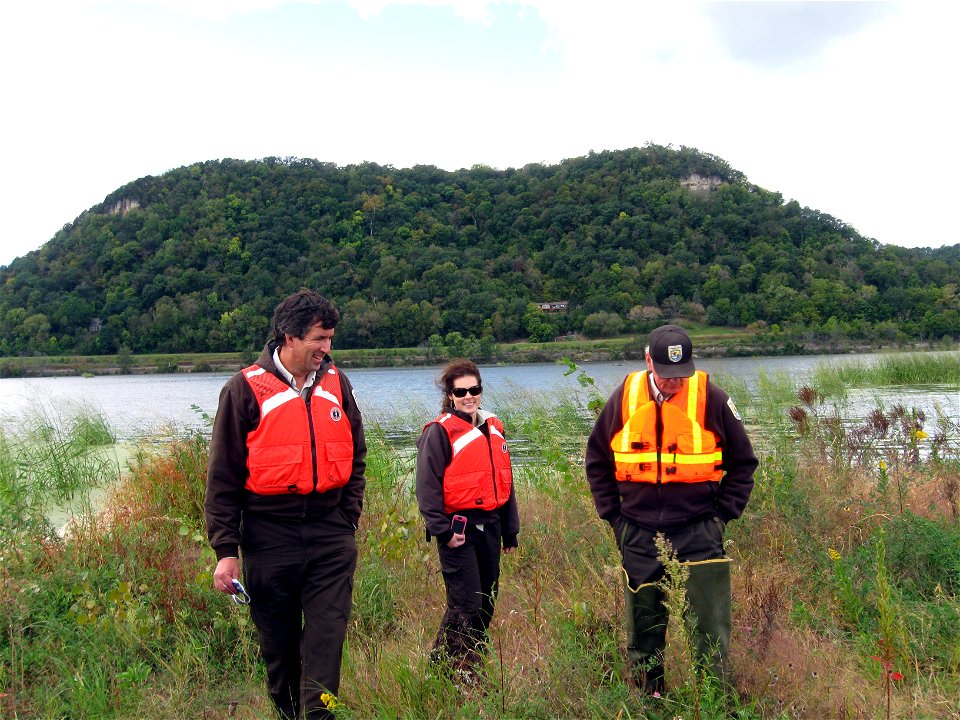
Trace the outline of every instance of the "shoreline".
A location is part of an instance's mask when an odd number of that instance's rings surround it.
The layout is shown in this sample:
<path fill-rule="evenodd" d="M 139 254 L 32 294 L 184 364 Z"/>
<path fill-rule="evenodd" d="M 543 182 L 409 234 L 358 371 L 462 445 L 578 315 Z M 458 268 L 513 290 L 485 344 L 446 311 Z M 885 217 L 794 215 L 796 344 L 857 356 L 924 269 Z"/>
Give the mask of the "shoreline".
<path fill-rule="evenodd" d="M 0 378 L 35 378 L 42 377 L 211 372 L 234 373 L 253 363 L 258 355 L 251 353 L 164 354 L 166 355 L 23 357 L 0 358 Z M 642 361 L 644 347 L 639 339 L 632 337 L 605 341 L 570 341 L 536 344 L 499 344 L 488 354 L 478 355 L 475 359 L 488 365 L 499 365 L 572 362 L 576 363 L 627 360 Z M 773 357 L 793 355 L 838 354 L 872 354 L 886 352 L 920 352 L 934 350 L 958 350 L 958 344 L 914 343 L 910 344 L 850 343 L 839 346 L 822 343 L 810 343 L 799 346 L 793 343 L 772 344 L 755 342 L 739 344 L 743 336 L 710 343 L 696 344 L 695 358 L 743 357 Z M 331 353 L 337 365 L 343 369 L 442 365 L 451 357 L 429 348 L 396 348 L 392 349 L 359 349 L 335 350 Z"/>

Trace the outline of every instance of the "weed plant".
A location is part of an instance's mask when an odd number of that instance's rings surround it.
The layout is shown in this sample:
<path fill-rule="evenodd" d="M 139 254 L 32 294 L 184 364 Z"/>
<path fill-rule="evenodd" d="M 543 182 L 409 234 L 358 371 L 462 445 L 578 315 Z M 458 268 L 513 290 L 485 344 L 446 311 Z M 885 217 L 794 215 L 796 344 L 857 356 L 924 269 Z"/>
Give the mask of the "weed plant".
<path fill-rule="evenodd" d="M 797 388 L 780 378 L 762 381 L 754 392 L 738 391 L 736 402 L 762 456 L 753 497 L 744 517 L 727 528 L 727 551 L 733 561 L 734 619 L 731 662 L 734 690 L 715 687 L 691 670 L 681 624 L 668 634 L 667 691 L 662 698 L 640 695 L 625 666 L 622 572 L 611 530 L 597 518 L 583 474 L 583 449 L 596 393 L 586 383 L 583 395 L 547 407 L 520 393 L 502 415 L 511 444 L 523 445 L 523 462 L 515 467 L 522 526 L 518 551 L 503 556 L 500 593 L 480 682 L 462 687 L 430 669 L 428 652 L 444 608 L 444 589 L 434 545 L 426 543 L 413 492 L 414 457 L 408 434 L 371 423 L 368 427 L 368 487 L 358 540 L 360 552 L 337 717 L 352 720 L 379 718 L 651 718 L 948 718 L 960 716 L 960 535 L 956 514 L 960 461 L 945 419 L 923 419 L 910 409 L 882 408 L 853 424 L 839 423 L 818 387 Z M 102 511 L 79 516 L 64 539 L 40 524 L 21 526 L 5 539 L 0 579 L 0 718 L 268 718 L 272 716 L 248 612 L 212 589 L 213 556 L 206 543 L 202 512 L 207 440 L 197 434 L 137 455 Z M 7 435 L 0 444 L 0 472 L 7 478 L 22 459 Z M 78 487 L 99 477 L 76 469 L 59 473 Z M 71 456 L 71 466 L 84 463 L 83 453 Z"/>

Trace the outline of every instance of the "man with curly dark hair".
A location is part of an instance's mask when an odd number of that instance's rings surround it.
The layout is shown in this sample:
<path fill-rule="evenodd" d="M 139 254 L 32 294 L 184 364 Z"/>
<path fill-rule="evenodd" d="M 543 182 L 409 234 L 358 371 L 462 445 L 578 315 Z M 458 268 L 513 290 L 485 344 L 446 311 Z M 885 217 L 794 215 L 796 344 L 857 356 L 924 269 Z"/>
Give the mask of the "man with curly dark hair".
<path fill-rule="evenodd" d="M 355 533 L 363 505 L 366 448 L 362 420 L 349 380 L 334 365 L 329 355 L 339 314 L 331 302 L 315 292 L 303 290 L 283 300 L 274 311 L 271 336 L 257 361 L 232 377 L 222 389 L 211 440 L 205 503 L 209 539 L 218 559 L 213 581 L 217 590 L 249 601 L 250 614 L 257 627 L 270 693 L 280 719 L 333 717 L 330 706 L 339 689 L 341 656 L 352 600 L 353 577 L 357 559 Z"/>

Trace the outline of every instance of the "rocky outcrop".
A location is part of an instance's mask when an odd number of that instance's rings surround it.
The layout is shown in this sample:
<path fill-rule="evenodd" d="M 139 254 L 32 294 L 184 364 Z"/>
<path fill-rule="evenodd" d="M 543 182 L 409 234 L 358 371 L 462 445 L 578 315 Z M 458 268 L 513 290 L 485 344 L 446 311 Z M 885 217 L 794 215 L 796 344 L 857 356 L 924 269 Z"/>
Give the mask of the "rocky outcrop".
<path fill-rule="evenodd" d="M 679 181 L 681 186 L 693 191 L 706 192 L 710 192 L 726 182 L 719 177 L 713 176 L 705 177 L 697 174 L 691 174 L 687 179 Z"/>
<path fill-rule="evenodd" d="M 107 210 L 107 214 L 114 215 L 125 215 L 131 211 L 140 207 L 140 203 L 137 199 L 126 198 L 119 201 Z"/>

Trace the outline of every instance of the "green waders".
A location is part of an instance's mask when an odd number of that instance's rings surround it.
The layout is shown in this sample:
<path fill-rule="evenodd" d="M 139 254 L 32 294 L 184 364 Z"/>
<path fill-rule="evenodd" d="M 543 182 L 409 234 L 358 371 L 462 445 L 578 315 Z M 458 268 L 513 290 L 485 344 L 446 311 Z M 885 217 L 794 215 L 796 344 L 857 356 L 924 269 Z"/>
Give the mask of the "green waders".
<path fill-rule="evenodd" d="M 686 585 L 686 597 L 690 612 L 696 619 L 693 641 L 697 657 L 722 682 L 728 679 L 728 652 L 731 624 L 730 560 L 724 558 L 685 563 L 690 570 Z M 629 663 L 634 670 L 643 689 L 648 692 L 664 692 L 663 656 L 667 624 L 667 610 L 664 604 L 665 595 L 655 583 L 647 583 L 634 590 L 627 581 L 625 589 L 627 620 L 627 654 Z"/>
<path fill-rule="evenodd" d="M 627 655 L 628 661 L 640 687 L 645 691 L 651 693 L 664 691 L 664 676 L 663 655 L 667 625 L 667 612 L 663 602 L 663 594 L 655 584 L 646 584 L 634 591 L 625 580 L 627 647 Z"/>
<path fill-rule="evenodd" d="M 731 629 L 731 588 L 729 560 L 691 562 L 686 594 L 690 611 L 696 619 L 695 647 L 698 655 L 716 678 L 725 682 L 729 679 L 728 651 Z"/>

